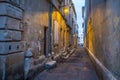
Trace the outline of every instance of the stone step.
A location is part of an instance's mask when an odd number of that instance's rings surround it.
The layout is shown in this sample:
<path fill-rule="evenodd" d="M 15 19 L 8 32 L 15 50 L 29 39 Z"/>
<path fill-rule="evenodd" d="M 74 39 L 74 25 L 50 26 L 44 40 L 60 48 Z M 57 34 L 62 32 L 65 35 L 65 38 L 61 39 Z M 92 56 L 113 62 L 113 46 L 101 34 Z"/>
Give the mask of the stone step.
<path fill-rule="evenodd" d="M 45 67 L 46 69 L 50 69 L 56 66 L 56 61 L 48 61 L 45 65 Z"/>

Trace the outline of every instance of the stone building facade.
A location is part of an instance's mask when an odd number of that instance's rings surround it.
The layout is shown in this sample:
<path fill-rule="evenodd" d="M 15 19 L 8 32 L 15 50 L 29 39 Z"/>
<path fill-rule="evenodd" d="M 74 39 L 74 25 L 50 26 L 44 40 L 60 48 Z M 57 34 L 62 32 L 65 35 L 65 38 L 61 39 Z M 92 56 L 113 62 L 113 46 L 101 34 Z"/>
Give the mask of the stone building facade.
<path fill-rule="evenodd" d="M 24 5 L 23 7 L 24 3 L 23 0 L 0 0 L 0 80 L 10 80 L 25 79 L 23 78 L 24 70 L 24 52 L 22 42 L 23 33 L 22 35 L 23 31 L 24 33 L 23 21 L 23 17 Z"/>
<path fill-rule="evenodd" d="M 43 68 L 45 63 L 49 60 L 47 56 L 49 53 L 49 46 L 50 48 L 49 42 L 50 44 L 49 35 L 50 37 L 49 28 L 49 18 L 50 4 L 50 0 L 35 0 L 37 1 L 31 0 L 0 0 L 0 65 L 1 63 L 0 70 L 0 80 L 21 80 L 29 78 L 37 72 L 41 71 Z M 64 3 L 64 0 L 53 0 L 52 5 L 53 10 L 52 13 L 52 49 L 53 57 L 55 58 L 59 56 L 61 51 L 62 51 L 66 48 L 69 47 L 70 43 L 69 38 L 70 40 L 70 35 L 73 35 L 70 32 L 70 30 L 72 30 L 73 25 L 68 25 L 66 22 L 66 18 L 63 13 L 63 8 L 65 8 L 60 6 Z"/>
<path fill-rule="evenodd" d="M 66 0 L 62 3 L 62 6 L 64 6 L 64 9 L 68 9 L 68 11 L 65 13 L 62 14 L 65 16 L 66 19 L 66 23 L 69 26 L 70 29 L 69 29 L 70 35 L 69 35 L 69 43 L 70 43 L 70 45 L 72 45 L 72 47 L 76 47 L 77 45 L 76 45 L 76 42 L 77 42 L 77 37 L 78 37 L 78 26 L 76 21 L 77 21 L 77 14 L 76 13 L 75 7 L 72 0 Z M 72 44 L 73 44 L 73 45 Z"/>
<path fill-rule="evenodd" d="M 101 79 L 102 80 L 120 80 L 120 46 L 120 12 L 120 8 L 119 10 L 120 5 L 120 1 L 118 0 L 115 1 L 111 0 L 86 0 L 85 14 L 85 46 L 88 50 L 90 54 L 91 58 L 94 62 L 97 70 L 98 70 L 99 75 Z"/>
<path fill-rule="evenodd" d="M 24 0 L 25 5 L 24 9 L 25 7 L 24 16 L 24 25 L 25 29 L 24 27 L 23 40 L 25 56 L 25 64 L 24 69 L 25 71 L 24 76 L 25 78 L 30 77 L 31 79 L 31 75 L 32 75 L 41 69 L 42 69 L 46 61 L 46 55 L 48 52 L 48 45 L 49 47 L 48 43 L 49 37 L 48 39 L 49 34 L 48 30 L 49 22 L 49 5 L 50 5 L 48 1 L 46 0 L 35 0 L 37 1 L 29 0 Z"/>

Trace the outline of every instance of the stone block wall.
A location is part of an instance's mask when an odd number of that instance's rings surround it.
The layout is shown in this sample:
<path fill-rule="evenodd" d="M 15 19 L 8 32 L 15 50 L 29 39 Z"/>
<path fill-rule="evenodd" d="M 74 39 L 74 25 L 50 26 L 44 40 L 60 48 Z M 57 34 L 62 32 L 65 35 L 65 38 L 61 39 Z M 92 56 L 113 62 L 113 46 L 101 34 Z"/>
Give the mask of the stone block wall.
<path fill-rule="evenodd" d="M 24 79 L 23 74 L 24 76 L 24 57 L 23 46 L 21 41 L 22 41 L 23 25 L 23 0 L 0 0 L 0 80 L 13 80 Z"/>

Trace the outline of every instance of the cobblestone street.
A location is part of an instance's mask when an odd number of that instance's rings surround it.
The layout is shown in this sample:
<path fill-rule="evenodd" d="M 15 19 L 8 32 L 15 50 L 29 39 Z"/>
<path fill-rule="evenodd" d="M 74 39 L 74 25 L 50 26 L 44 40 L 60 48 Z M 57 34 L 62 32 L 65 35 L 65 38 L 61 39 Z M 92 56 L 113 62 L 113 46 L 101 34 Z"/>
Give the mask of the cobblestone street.
<path fill-rule="evenodd" d="M 81 49 L 77 49 L 75 53 L 72 55 L 71 56 L 69 59 L 57 64 L 57 67 L 55 68 L 50 70 L 46 70 L 39 74 L 34 80 L 98 80 L 98 78 L 95 71 L 92 63 L 88 55 L 83 48 L 79 48 Z"/>

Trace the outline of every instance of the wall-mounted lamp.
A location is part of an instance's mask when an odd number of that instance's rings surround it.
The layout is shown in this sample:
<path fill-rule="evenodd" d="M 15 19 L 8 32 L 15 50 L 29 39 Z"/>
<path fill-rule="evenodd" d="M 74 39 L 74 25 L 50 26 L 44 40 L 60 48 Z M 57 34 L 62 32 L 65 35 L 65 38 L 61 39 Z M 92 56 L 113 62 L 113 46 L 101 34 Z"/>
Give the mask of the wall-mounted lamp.
<path fill-rule="evenodd" d="M 64 13 L 68 13 L 69 11 L 68 7 L 64 7 L 63 9 Z"/>

